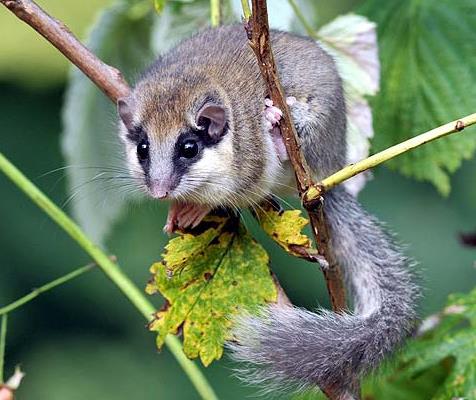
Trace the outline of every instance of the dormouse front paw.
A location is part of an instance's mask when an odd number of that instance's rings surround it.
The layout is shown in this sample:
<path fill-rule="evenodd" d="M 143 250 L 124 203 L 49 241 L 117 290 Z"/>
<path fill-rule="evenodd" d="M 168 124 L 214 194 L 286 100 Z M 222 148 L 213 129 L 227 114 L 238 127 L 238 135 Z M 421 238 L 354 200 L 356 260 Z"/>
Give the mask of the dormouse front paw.
<path fill-rule="evenodd" d="M 166 225 L 164 227 L 164 231 L 168 234 L 172 234 L 176 227 L 181 229 L 190 228 L 194 228 L 199 225 L 205 216 L 211 211 L 210 207 L 202 205 L 190 203 L 173 202 L 169 209 Z"/>

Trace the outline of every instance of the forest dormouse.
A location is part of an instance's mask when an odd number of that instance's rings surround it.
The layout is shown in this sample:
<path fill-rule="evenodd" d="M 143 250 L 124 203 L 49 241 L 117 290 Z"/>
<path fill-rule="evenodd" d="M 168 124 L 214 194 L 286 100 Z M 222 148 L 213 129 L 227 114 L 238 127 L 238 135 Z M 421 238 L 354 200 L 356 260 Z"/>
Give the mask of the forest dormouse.
<path fill-rule="evenodd" d="M 143 74 L 128 97 L 118 100 L 121 138 L 124 143 L 130 170 L 147 193 L 154 198 L 172 200 L 165 230 L 171 232 L 175 226 L 184 228 L 196 226 L 210 210 L 218 207 L 239 208 L 253 206 L 274 194 L 280 195 L 295 187 L 294 176 L 281 138 L 276 129 L 281 114 L 266 97 L 267 93 L 254 53 L 249 47 L 243 26 L 235 25 L 206 30 L 185 41 L 156 60 Z M 256 382 L 264 382 L 339 388 L 342 398 L 352 398 L 350 387 L 354 379 L 373 368 L 409 334 L 413 326 L 418 289 L 412 280 L 412 262 L 405 257 L 392 237 L 383 230 L 380 223 L 361 208 L 357 200 L 341 186 L 326 193 L 324 207 L 330 231 L 332 248 L 344 272 L 348 292 L 352 294 L 353 311 L 341 314 L 320 310 L 316 313 L 294 307 L 273 305 L 265 307 L 259 315 L 239 318 L 233 332 L 236 342 L 229 345 L 234 358 L 251 366 L 246 378 Z M 321 179 L 342 168 L 346 162 L 346 112 L 342 84 L 333 59 L 313 40 L 283 32 L 271 31 L 271 42 L 279 73 L 304 155 L 316 179 Z"/>

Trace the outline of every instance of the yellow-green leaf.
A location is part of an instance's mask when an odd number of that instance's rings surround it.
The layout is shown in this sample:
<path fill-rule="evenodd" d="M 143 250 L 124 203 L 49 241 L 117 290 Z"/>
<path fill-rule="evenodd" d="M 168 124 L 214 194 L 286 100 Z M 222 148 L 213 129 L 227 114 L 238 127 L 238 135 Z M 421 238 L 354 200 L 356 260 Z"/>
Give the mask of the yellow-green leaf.
<path fill-rule="evenodd" d="M 165 307 L 156 313 L 154 320 L 150 323 L 150 329 L 158 332 L 157 341 L 158 348 L 162 347 L 167 333 L 176 334 L 179 330 L 183 330 L 185 354 L 190 358 L 200 357 L 205 366 L 222 356 L 224 343 L 227 338 L 232 316 L 241 310 L 249 310 L 263 303 L 277 301 L 277 291 L 269 270 L 269 257 L 265 251 L 247 232 L 235 218 L 210 216 L 199 227 L 203 232 L 196 235 L 181 233 L 166 246 L 162 261 L 154 264 L 151 268 L 153 276 L 146 289 L 148 293 L 160 292 L 167 300 Z"/>
<path fill-rule="evenodd" d="M 308 225 L 309 221 L 303 217 L 301 210 L 293 210 L 279 211 L 275 209 L 270 205 L 264 205 L 257 213 L 258 219 L 264 231 L 278 244 L 289 253 L 295 256 L 303 257 L 303 253 L 316 253 L 312 246 L 312 242 L 308 236 L 302 233 L 302 230 Z"/>

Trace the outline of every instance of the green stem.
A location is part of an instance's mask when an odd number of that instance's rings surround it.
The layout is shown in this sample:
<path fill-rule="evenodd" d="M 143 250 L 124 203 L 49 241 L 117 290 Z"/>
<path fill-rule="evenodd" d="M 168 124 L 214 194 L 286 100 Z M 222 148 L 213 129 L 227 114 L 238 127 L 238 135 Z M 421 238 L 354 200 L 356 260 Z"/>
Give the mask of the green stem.
<path fill-rule="evenodd" d="M 87 252 L 101 269 L 144 317 L 148 322 L 156 310 L 145 296 L 108 256 L 95 244 L 91 241 L 74 221 L 70 218 L 13 165 L 4 155 L 0 152 L 0 170 L 38 206 Z M 217 398 L 212 388 L 198 367 L 183 354 L 179 340 L 173 336 L 167 336 L 166 345 L 177 360 L 203 399 L 215 400 Z"/>
<path fill-rule="evenodd" d="M 458 133 L 470 126 L 476 124 L 476 113 L 474 113 L 445 124 L 395 145 L 354 164 L 347 166 L 321 181 L 320 184 L 324 190 L 328 190 L 348 179 L 366 170 L 374 167 L 395 157 L 434 140 L 444 137 L 453 133 Z M 309 200 L 316 196 L 312 195 L 308 198 Z"/>
<path fill-rule="evenodd" d="M 295 0 L 288 0 L 288 1 L 294 12 L 296 16 L 299 20 L 303 26 L 307 33 L 310 38 L 316 39 L 317 37 L 316 33 L 314 29 L 307 20 L 303 13 L 301 11 L 299 7 L 296 3 Z"/>
<path fill-rule="evenodd" d="M 244 19 L 246 21 L 248 21 L 251 16 L 251 11 L 248 0 L 241 0 L 242 7 L 243 11 Z"/>
<path fill-rule="evenodd" d="M 5 355 L 6 339 L 7 325 L 7 321 L 8 317 L 7 314 L 3 314 L 1 319 L 0 336 L 0 384 L 4 383 L 4 363 Z"/>
<path fill-rule="evenodd" d="M 0 308 L 0 316 L 2 316 L 13 311 L 18 308 L 31 301 L 37 297 L 41 294 L 48 291 L 69 281 L 81 275 L 86 272 L 90 271 L 97 264 L 93 263 L 81 267 L 36 289 L 32 290 L 32 292 L 28 294 L 6 306 Z"/>
<path fill-rule="evenodd" d="M 211 26 L 213 27 L 217 27 L 222 24 L 221 23 L 221 7 L 220 0 L 210 0 L 210 9 L 211 15 L 210 13 L 211 21 Z"/>

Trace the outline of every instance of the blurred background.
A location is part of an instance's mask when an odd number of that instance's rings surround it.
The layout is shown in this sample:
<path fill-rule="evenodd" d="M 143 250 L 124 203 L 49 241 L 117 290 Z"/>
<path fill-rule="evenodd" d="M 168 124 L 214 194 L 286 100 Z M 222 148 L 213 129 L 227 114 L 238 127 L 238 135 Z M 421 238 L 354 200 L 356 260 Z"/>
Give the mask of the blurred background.
<path fill-rule="evenodd" d="M 194 399 L 198 397 L 176 362 L 165 350 L 158 354 L 155 349 L 154 335 L 147 331 L 142 318 L 99 271 L 95 270 L 74 281 L 42 296 L 10 315 L 6 357 L 7 377 L 11 374 L 15 365 L 21 364 L 27 375 L 18 393 L 18 399 L 74 400 L 79 399 Z M 428 183 L 419 183 L 383 167 L 375 170 L 374 177 L 360 194 L 360 199 L 367 209 L 387 223 L 407 246 L 408 254 L 416 259 L 425 293 L 421 303 L 421 316 L 440 310 L 450 292 L 468 292 L 474 286 L 476 250 L 460 245 L 459 233 L 476 230 L 476 159 L 465 161 L 452 178 L 452 191 L 444 198 Z M 5 9 L 0 8 L 0 150 L 59 205 L 69 198 L 64 170 L 46 174 L 65 165 L 60 146 L 61 111 L 69 65 L 64 58 L 34 31 L 22 23 Z M 90 261 L 85 253 L 0 173 L 0 307 L 7 304 L 36 287 Z M 166 239 L 161 230 L 165 220 L 166 206 L 144 202 L 128 209 L 113 227 L 106 243 L 110 253 L 117 255 L 123 269 L 141 288 L 149 278 L 148 266 L 159 257 Z M 314 266 L 286 256 L 254 228 L 256 235 L 260 237 L 271 255 L 273 267 L 293 303 L 310 308 L 328 303 L 320 272 Z M 84 38 L 98 11 L 112 2 L 100 0 L 65 1 L 59 0 L 43 0 L 38 3 L 66 24 L 79 38 Z M 241 399 L 255 392 L 252 388 L 243 387 L 231 374 L 231 366 L 225 358 L 204 370 L 221 398 Z M 319 25 L 358 6 L 359 1 L 319 2 Z M 114 117 L 112 113 L 106 124 L 114 125 Z"/>

